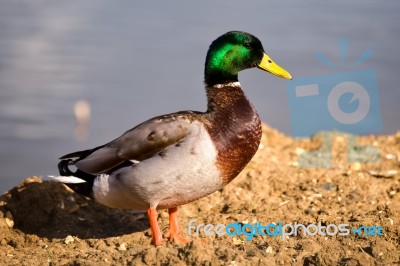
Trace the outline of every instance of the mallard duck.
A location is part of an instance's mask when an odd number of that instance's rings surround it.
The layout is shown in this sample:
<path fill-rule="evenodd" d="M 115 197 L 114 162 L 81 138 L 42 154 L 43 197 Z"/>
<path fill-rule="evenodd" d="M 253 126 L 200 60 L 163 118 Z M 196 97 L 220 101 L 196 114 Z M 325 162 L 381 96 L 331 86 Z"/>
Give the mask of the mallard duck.
<path fill-rule="evenodd" d="M 204 197 L 222 188 L 234 179 L 243 169 L 257 151 L 261 137 L 261 123 L 258 114 L 245 95 L 238 80 L 238 72 L 245 69 L 256 67 L 283 78 L 291 79 L 291 75 L 272 60 L 265 52 L 259 39 L 249 33 L 238 31 L 230 31 L 215 39 L 210 46 L 206 57 L 204 79 L 208 103 L 207 112 L 183 111 L 159 116 L 148 120 L 127 131 L 113 141 L 93 149 L 75 152 L 62 156 L 58 168 L 61 175 L 58 179 L 80 194 L 91 197 L 98 202 L 109 207 L 147 211 L 154 244 L 158 246 L 164 241 L 157 220 L 157 209 L 169 209 L 169 239 L 184 243 L 189 239 L 181 235 L 178 224 L 177 207 Z M 76 167 L 76 172 L 69 169 L 72 165 Z"/>

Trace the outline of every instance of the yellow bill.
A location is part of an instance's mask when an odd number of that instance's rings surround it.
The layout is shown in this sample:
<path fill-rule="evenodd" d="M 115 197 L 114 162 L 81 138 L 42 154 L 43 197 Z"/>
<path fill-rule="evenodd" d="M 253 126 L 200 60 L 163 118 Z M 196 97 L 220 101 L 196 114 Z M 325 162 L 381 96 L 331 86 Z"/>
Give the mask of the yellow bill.
<path fill-rule="evenodd" d="M 288 79 L 292 79 L 292 77 L 290 73 L 281 67 L 272 60 L 268 55 L 264 53 L 261 61 L 258 65 L 259 68 L 271 73 L 279 77 L 285 78 Z"/>

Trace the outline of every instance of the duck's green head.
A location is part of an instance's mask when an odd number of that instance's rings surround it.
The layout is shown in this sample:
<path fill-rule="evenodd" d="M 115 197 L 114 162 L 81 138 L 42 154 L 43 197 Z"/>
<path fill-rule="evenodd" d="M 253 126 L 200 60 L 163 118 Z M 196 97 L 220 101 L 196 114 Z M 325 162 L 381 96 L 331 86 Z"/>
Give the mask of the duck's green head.
<path fill-rule="evenodd" d="M 264 51 L 262 44 L 258 38 L 248 33 L 239 31 L 231 31 L 217 38 L 210 46 L 207 54 L 205 66 L 205 82 L 208 87 L 217 84 L 221 84 L 238 80 L 238 72 L 245 69 L 257 67 L 280 77 L 291 79 L 292 77 L 288 72 L 273 61 Z"/>

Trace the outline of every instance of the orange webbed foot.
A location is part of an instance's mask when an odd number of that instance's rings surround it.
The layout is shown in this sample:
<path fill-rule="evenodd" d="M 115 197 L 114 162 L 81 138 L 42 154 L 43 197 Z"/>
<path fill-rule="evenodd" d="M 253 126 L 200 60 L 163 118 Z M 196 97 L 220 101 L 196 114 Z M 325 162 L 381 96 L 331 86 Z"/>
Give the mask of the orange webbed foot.
<path fill-rule="evenodd" d="M 168 238 L 169 236 L 170 241 L 174 241 L 178 243 L 185 244 L 191 241 L 190 240 L 189 238 L 182 235 L 181 235 L 179 227 L 177 215 L 178 215 L 177 209 L 176 207 L 174 208 L 169 209 L 169 229 L 166 235 Z"/>
<path fill-rule="evenodd" d="M 162 234 L 157 221 L 157 212 L 156 208 L 149 208 L 148 211 L 148 217 L 150 225 L 152 236 L 153 242 L 155 246 L 158 246 L 162 244 L 163 242 Z"/>

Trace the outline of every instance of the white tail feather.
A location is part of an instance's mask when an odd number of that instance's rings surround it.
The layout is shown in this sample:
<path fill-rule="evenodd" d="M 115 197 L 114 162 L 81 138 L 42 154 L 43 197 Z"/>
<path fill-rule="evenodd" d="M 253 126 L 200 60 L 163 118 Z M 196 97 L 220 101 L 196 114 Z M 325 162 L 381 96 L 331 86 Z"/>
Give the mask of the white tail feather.
<path fill-rule="evenodd" d="M 53 176 L 49 175 L 48 177 L 54 180 L 62 183 L 71 184 L 85 183 L 86 181 L 77 177 L 73 176 Z"/>

